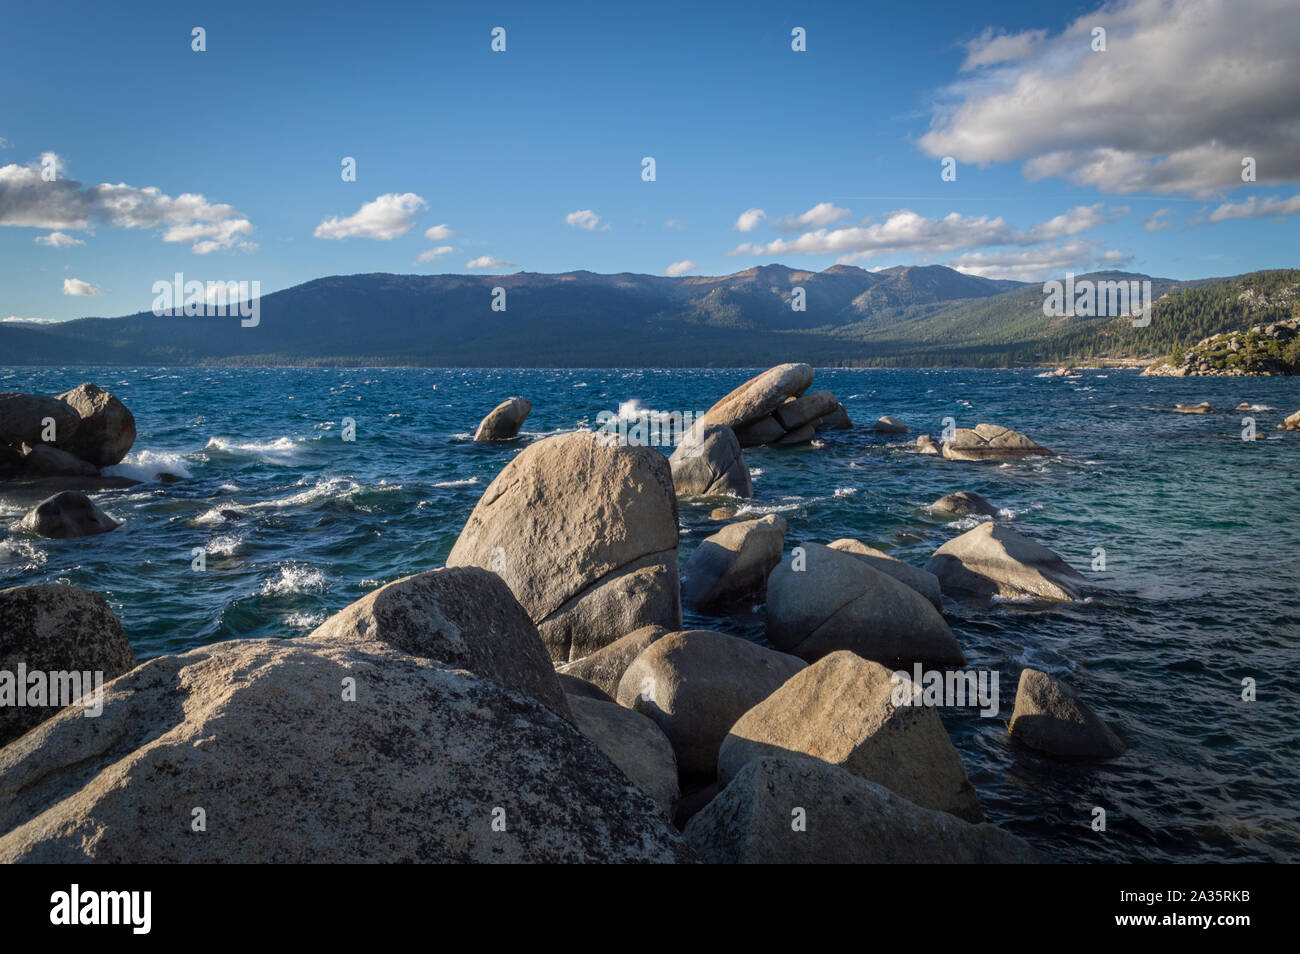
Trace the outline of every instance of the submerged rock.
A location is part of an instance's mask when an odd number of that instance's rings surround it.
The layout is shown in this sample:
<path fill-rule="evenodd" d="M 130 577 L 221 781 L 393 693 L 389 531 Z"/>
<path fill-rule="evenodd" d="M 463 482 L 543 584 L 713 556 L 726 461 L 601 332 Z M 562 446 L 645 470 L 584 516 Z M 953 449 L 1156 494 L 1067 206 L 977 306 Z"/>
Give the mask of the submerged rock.
<path fill-rule="evenodd" d="M 93 691 L 97 674 L 102 685 L 136 666 L 136 658 L 119 621 L 101 596 L 71 585 L 48 583 L 0 589 L 0 748 L 59 711 L 61 707 L 48 681 L 52 674 L 82 673 L 80 680 L 68 681 L 59 676 L 59 685 L 80 685 L 83 694 Z M 35 703 L 29 691 L 24 696 L 25 705 L 18 705 L 15 694 L 29 688 L 19 684 L 18 675 L 20 665 L 29 673 L 44 673 L 47 689 L 41 702 Z M 5 673 L 13 675 L 14 684 L 6 686 Z"/>
<path fill-rule="evenodd" d="M 592 742 L 548 707 L 491 679 L 402 653 L 381 643 L 344 644 L 305 640 L 251 639 L 213 644 L 179 655 L 154 658 L 105 687 L 103 714 L 92 720 L 69 708 L 0 751 L 0 861 L 134 863 L 671 862 L 691 857 L 655 802 L 641 793 Z"/>
<path fill-rule="evenodd" d="M 1028 456 L 1057 456 L 1054 452 L 1036 443 L 1020 433 L 998 425 L 980 424 L 974 429 L 958 428 L 953 438 L 942 445 L 942 454 L 946 459 L 972 461 L 1013 459 Z"/>
<path fill-rule="evenodd" d="M 753 488 L 748 467 L 739 442 L 730 428 L 722 425 L 700 426 L 691 427 L 670 457 L 669 461 L 675 490 L 680 495 L 727 495 L 746 498 L 753 496 Z"/>
<path fill-rule="evenodd" d="M 64 491 L 48 498 L 38 504 L 25 515 L 20 524 L 21 528 L 47 538 L 69 538 L 87 536 L 110 531 L 120 526 L 101 510 L 83 493 L 76 491 Z"/>
<path fill-rule="evenodd" d="M 653 623 L 675 631 L 681 626 L 677 504 L 668 461 L 656 448 L 609 443 L 590 431 L 554 436 L 530 445 L 510 461 L 486 489 L 452 549 L 446 566 L 479 566 L 499 574 L 535 623 L 554 662 L 578 660 L 626 633 Z"/>
<path fill-rule="evenodd" d="M 903 434 L 908 433 L 910 429 L 904 422 L 897 418 L 889 416 L 882 416 L 874 423 L 872 430 L 878 433 L 897 434 Z"/>
<path fill-rule="evenodd" d="M 922 864 L 927 863 L 1035 863 L 1041 859 L 1025 841 L 988 823 L 974 825 L 948 813 L 922 808 L 880 785 L 822 761 L 793 754 L 753 759 L 743 766 L 729 784 L 689 821 L 684 833 L 687 841 L 703 861 L 714 863 Z"/>
<path fill-rule="evenodd" d="M 1300 430 L 1300 410 L 1286 417 L 1282 423 L 1278 425 L 1278 429 L 1293 430 Z"/>
<path fill-rule="evenodd" d="M 918 436 L 916 440 L 916 445 L 920 453 L 937 455 L 941 454 L 940 447 L 931 435 L 926 434 Z"/>
<path fill-rule="evenodd" d="M 985 820 L 975 791 L 935 708 L 919 704 L 896 706 L 894 672 L 845 650 L 826 656 L 793 677 L 735 722 L 721 745 L 718 768 L 719 784 L 726 785 L 747 763 L 756 758 L 792 753 L 820 759 L 888 788 L 921 807 L 951 813 L 972 823 Z M 909 679 L 898 692 L 900 698 L 912 698 L 913 687 Z"/>
<path fill-rule="evenodd" d="M 1208 402 L 1203 402 L 1193 405 L 1176 405 L 1174 409 L 1174 413 L 1195 414 L 1213 414 L 1214 410 Z"/>
<path fill-rule="evenodd" d="M 985 516 L 996 517 L 999 513 L 998 509 L 982 496 L 972 492 L 961 491 L 944 496 L 928 506 L 933 513 L 955 516 Z"/>
<path fill-rule="evenodd" d="M 643 713 L 656 722 L 672 744 L 681 774 L 711 776 L 716 772 L 718 751 L 723 739 L 736 720 L 806 665 L 801 660 L 731 635 L 702 630 L 672 633 L 654 642 L 632 662 L 620 681 L 616 697 L 619 704 Z"/>
<path fill-rule="evenodd" d="M 531 402 L 523 398 L 513 397 L 501 403 L 486 415 L 477 428 L 473 440 L 481 442 L 515 439 L 520 428 L 532 410 Z"/>
<path fill-rule="evenodd" d="M 957 591 L 982 598 L 989 598 L 995 595 L 1012 598 L 1032 597 L 1062 601 L 1076 601 L 1089 581 L 1051 550 L 1005 526 L 987 521 L 937 548 L 925 569 L 937 576 L 945 592 Z"/>
<path fill-rule="evenodd" d="M 130 450 L 136 437 L 136 427 L 133 415 L 116 397 L 94 384 L 87 382 L 58 396 L 59 400 L 70 406 L 78 415 L 80 420 L 69 442 L 60 437 L 59 442 L 66 450 L 98 467 L 108 467 L 121 462 Z"/>
<path fill-rule="evenodd" d="M 686 604 L 702 610 L 746 600 L 762 602 L 768 575 L 780 560 L 784 546 L 786 523 L 782 517 L 771 513 L 762 518 L 732 523 L 705 539 L 692 555 L 686 567 L 682 583 L 682 599 Z"/>
<path fill-rule="evenodd" d="M 917 662 L 939 665 L 961 665 L 965 659 L 953 634 L 935 606 L 917 590 L 867 564 L 856 555 L 816 544 L 803 545 L 802 563 L 798 555 L 782 560 L 769 577 L 767 592 L 767 638 L 779 649 L 812 661 L 837 650 L 845 649 L 894 668 Z"/>
<path fill-rule="evenodd" d="M 1082 759 L 1104 759 L 1124 754 L 1125 746 L 1115 733 L 1067 686 L 1058 680 L 1038 670 L 1024 669 L 1021 674 L 1009 730 L 1014 739 L 1037 751 L 1056 757 Z"/>

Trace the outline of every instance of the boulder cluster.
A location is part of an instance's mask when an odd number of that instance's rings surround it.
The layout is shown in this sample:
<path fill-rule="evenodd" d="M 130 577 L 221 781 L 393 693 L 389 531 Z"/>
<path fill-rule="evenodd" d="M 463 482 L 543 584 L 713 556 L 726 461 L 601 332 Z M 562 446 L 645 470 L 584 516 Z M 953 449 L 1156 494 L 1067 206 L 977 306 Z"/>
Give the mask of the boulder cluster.
<path fill-rule="evenodd" d="M 62 584 L 0 590 L 0 668 L 96 669 L 106 680 L 98 696 L 31 709 L 0 727 L 0 862 L 497 861 L 560 862 L 1031 862 L 1043 859 L 1027 842 L 987 821 L 976 791 L 935 707 L 899 700 L 898 669 L 965 666 L 966 657 L 943 612 L 947 598 L 1076 600 L 1088 582 L 1049 549 L 991 519 L 945 543 L 921 569 L 852 538 L 786 545 L 790 527 L 776 514 L 726 524 L 678 567 L 678 469 L 658 449 L 611 442 L 590 431 L 537 440 L 514 456 L 485 490 L 442 566 L 380 586 L 300 638 L 227 641 L 137 664 L 115 616 L 96 595 Z M 1023 671 L 1009 731 L 1030 750 L 1053 758 L 1111 758 L 1123 752 L 1122 742 L 1074 692 L 1045 673 Z M 789 437 L 837 412 L 832 398 L 802 406 L 812 369 L 788 364 L 759 376 L 715 405 L 699 427 L 724 461 L 756 423 Z M 765 621 L 764 641 L 683 626 L 683 607 L 719 620 L 742 607 Z M 932 514 L 997 516 L 996 507 L 965 491 L 935 502 Z M 983 444 L 1024 451 L 1019 441 L 975 430 Z M 711 480 L 740 480 L 730 463 Z"/>

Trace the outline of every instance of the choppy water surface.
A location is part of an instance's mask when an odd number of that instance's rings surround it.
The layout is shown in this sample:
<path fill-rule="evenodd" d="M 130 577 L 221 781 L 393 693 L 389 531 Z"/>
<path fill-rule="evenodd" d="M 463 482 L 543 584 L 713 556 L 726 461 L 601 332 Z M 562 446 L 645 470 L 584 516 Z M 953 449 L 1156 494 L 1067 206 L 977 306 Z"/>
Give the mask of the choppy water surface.
<path fill-rule="evenodd" d="M 936 520 L 924 505 L 956 489 L 978 491 L 1001 507 L 1013 526 L 1057 551 L 1106 589 L 1081 604 L 948 604 L 949 618 L 973 668 L 999 670 L 1002 712 L 996 719 L 950 710 L 943 715 L 989 817 L 1063 861 L 1294 860 L 1300 857 L 1300 706 L 1297 702 L 1300 434 L 1274 430 L 1281 418 L 1300 407 L 1300 381 L 1283 379 L 1147 379 L 1125 371 L 1086 372 L 1081 379 L 1040 378 L 1030 371 L 818 371 L 816 387 L 833 389 L 860 427 L 823 435 L 813 447 L 747 450 L 757 492 L 741 516 L 778 512 L 791 524 L 787 545 L 852 536 L 920 565 L 935 547 L 974 523 Z M 235 637 L 300 635 L 381 583 L 441 564 L 482 491 L 505 463 L 532 440 L 594 424 L 601 410 L 700 411 L 753 373 L 737 370 L 527 370 L 105 369 L 0 370 L 0 389 L 56 394 L 89 379 L 112 391 L 134 411 L 139 431 L 135 449 L 117 472 L 150 480 L 135 488 L 96 495 L 99 505 L 125 525 L 107 536 L 65 541 L 42 540 L 16 531 L 19 505 L 0 499 L 0 586 L 62 579 L 105 595 L 142 658 Z M 1112 763 L 1068 765 L 1042 760 L 1012 744 L 1005 730 L 1020 669 L 1026 665 L 1066 676 L 1123 737 L 1130 750 Z M 999 465 L 954 463 L 915 454 L 907 438 L 873 436 L 862 428 L 884 413 L 937 436 L 949 415 L 962 427 L 985 421 L 1015 427 L 1067 457 Z M 502 446 L 474 445 L 469 436 L 485 411 L 515 393 L 535 403 L 521 439 Z M 707 520 L 711 504 L 682 504 L 682 560 L 718 525 Z M 1203 417 L 1169 414 L 1173 404 L 1206 401 L 1223 410 L 1247 400 L 1254 410 Z M 687 622 L 761 638 L 761 628 L 690 615 Z M 1241 441 L 1241 417 L 1255 417 L 1260 441 Z M 194 547 L 207 547 L 207 572 L 190 570 Z M 1091 830 L 1092 807 L 1107 809 L 1108 831 Z M 1244 677 L 1257 680 L 1258 702 L 1239 699 Z M 342 441 L 341 421 L 355 419 L 356 441 Z M 1096 547 L 1105 548 L 1106 572 L 1091 570 Z M 161 471 L 184 478 L 170 485 L 151 479 Z"/>

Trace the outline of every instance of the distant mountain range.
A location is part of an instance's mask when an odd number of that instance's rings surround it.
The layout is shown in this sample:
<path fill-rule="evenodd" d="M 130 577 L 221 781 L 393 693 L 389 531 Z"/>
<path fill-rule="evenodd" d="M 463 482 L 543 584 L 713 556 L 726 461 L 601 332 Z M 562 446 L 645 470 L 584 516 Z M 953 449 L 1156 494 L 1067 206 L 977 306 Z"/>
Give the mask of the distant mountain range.
<path fill-rule="evenodd" d="M 1269 271 L 1230 278 L 1178 281 L 1120 272 L 1091 273 L 1078 280 L 1150 281 L 1158 301 L 1152 325 L 1136 330 L 1128 318 L 1044 317 L 1042 284 L 978 278 L 941 266 L 898 267 L 875 271 L 837 265 L 817 273 L 771 264 L 720 277 L 667 277 L 633 274 L 412 275 L 372 274 L 328 277 L 262 296 L 257 327 L 241 327 L 238 317 L 156 317 L 149 312 L 116 318 L 86 318 L 51 324 L 0 323 L 0 364 L 194 365 L 603 366 L 759 366 L 799 359 L 820 366 L 1001 366 L 1098 358 L 1153 358 L 1212 334 L 1290 316 L 1300 284 L 1300 271 Z M 505 310 L 492 310 L 495 288 L 504 289 Z M 804 310 L 791 307 L 796 287 L 804 290 Z"/>

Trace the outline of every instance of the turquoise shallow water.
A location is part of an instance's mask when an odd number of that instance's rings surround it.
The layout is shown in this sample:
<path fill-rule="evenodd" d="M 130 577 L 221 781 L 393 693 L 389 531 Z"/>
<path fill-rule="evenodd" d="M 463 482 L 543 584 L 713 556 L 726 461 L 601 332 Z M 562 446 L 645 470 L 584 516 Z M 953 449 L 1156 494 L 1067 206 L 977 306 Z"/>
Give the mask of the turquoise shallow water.
<path fill-rule="evenodd" d="M 1032 371 L 826 370 L 814 386 L 834 390 L 860 428 L 826 434 L 814 447 L 749 450 L 757 495 L 741 514 L 781 513 L 791 525 L 787 545 L 853 536 L 921 565 L 935 547 L 972 524 L 936 520 L 923 506 L 956 489 L 976 490 L 1001 507 L 1014 527 L 1054 549 L 1105 589 L 1077 605 L 948 603 L 949 619 L 973 668 L 999 671 L 1002 713 L 985 719 L 971 709 L 943 714 L 989 818 L 1066 861 L 1295 860 L 1300 857 L 1300 707 L 1293 675 L 1299 644 L 1300 434 L 1274 430 L 1281 418 L 1300 407 L 1300 379 L 1147 379 L 1126 371 L 1089 372 L 1077 379 L 1038 378 Z M 596 423 L 598 412 L 632 408 L 699 412 L 753 373 L 740 370 L 18 369 L 0 370 L 0 389 L 55 394 L 90 379 L 120 396 L 136 415 L 139 437 L 121 472 L 146 478 L 166 470 L 185 479 L 98 495 L 100 505 L 125 525 L 102 537 L 57 542 L 27 537 L 13 527 L 22 509 L 0 497 L 0 586 L 60 579 L 98 591 L 110 601 L 142 658 L 232 637 L 299 635 L 381 583 L 440 564 L 489 480 L 530 440 Z M 1127 755 L 1105 764 L 1067 765 L 1045 761 L 1012 745 L 1005 730 L 1020 669 L 1027 664 L 1065 675 L 1127 741 Z M 885 413 L 938 436 L 947 415 L 963 427 L 986 421 L 1014 427 L 1068 457 L 1006 465 L 960 464 L 917 455 L 904 439 L 872 436 L 861 427 Z M 468 439 L 482 414 L 514 393 L 535 403 L 521 439 L 503 446 L 476 446 Z M 681 507 L 683 561 L 712 529 L 706 504 Z M 1250 401 L 1255 410 L 1204 417 L 1169 414 L 1172 405 L 1205 400 L 1222 409 Z M 687 622 L 761 639 L 761 626 L 689 615 Z M 1239 439 L 1243 414 L 1256 417 L 1260 441 Z M 1239 701 L 1243 677 L 1257 679 L 1258 702 Z M 190 570 L 193 547 L 207 547 L 207 572 Z M 1107 832 L 1091 830 L 1092 807 L 1107 809 Z M 356 442 L 340 439 L 345 416 L 356 420 Z M 1091 570 L 1095 547 L 1106 549 L 1106 571 Z"/>

